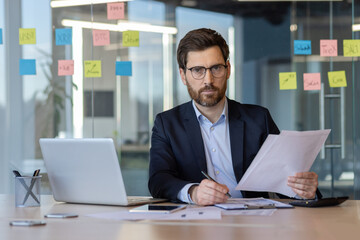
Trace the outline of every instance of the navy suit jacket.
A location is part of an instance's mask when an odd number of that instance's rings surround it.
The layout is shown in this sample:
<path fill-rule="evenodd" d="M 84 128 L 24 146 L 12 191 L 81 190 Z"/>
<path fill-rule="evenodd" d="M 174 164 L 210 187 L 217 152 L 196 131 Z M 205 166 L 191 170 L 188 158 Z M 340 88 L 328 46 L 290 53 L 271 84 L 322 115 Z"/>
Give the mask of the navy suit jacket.
<path fill-rule="evenodd" d="M 187 183 L 200 183 L 204 178 L 200 171 L 207 172 L 207 168 L 203 141 L 200 126 L 198 121 L 191 101 L 157 115 L 154 124 L 151 142 L 150 156 L 149 177 L 148 187 L 153 197 L 160 198 L 166 198 L 172 200 L 177 200 L 178 193 Z M 241 181 L 240 180 L 269 134 L 279 134 L 279 130 L 273 120 L 268 110 L 260 106 L 254 105 L 243 104 L 228 99 L 228 112 L 232 162 L 235 176 L 237 181 Z M 242 191 L 243 197 L 268 197 L 268 193 L 258 192 Z"/>

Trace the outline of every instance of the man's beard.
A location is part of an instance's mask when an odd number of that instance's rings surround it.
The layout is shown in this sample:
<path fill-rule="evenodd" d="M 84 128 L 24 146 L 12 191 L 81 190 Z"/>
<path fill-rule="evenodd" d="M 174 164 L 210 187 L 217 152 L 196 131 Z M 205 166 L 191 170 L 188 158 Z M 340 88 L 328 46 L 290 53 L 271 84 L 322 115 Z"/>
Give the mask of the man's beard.
<path fill-rule="evenodd" d="M 226 90 L 226 82 L 224 85 L 221 89 L 216 87 L 211 84 L 206 86 L 202 88 L 197 92 L 191 87 L 189 83 L 186 78 L 188 92 L 191 98 L 197 103 L 202 106 L 206 107 L 210 107 L 214 106 L 218 103 L 224 98 Z M 208 94 L 204 95 L 200 94 L 204 91 L 208 91 L 206 90 L 212 90 L 215 92 L 212 94 Z"/>

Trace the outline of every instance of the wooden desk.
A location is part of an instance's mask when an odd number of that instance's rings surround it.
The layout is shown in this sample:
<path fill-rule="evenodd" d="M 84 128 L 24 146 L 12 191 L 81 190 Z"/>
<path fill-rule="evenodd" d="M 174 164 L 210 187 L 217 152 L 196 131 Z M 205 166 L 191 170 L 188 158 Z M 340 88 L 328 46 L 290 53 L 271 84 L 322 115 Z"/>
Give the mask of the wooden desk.
<path fill-rule="evenodd" d="M 175 221 L 115 221 L 86 217 L 85 214 L 124 210 L 127 208 L 107 206 L 55 203 L 51 196 L 41 196 L 41 207 L 35 208 L 15 208 L 13 196 L 7 195 L 0 195 L 0 239 L 22 240 L 26 239 L 37 240 L 78 239 L 95 240 L 120 239 L 129 240 L 136 239 L 167 240 L 171 239 L 180 240 L 196 240 L 200 239 L 213 240 L 221 240 L 234 239 L 238 240 L 251 239 L 277 239 L 296 239 L 303 240 L 324 239 L 328 240 L 337 239 L 360 239 L 360 201 L 349 200 L 337 207 L 321 208 L 312 209 L 308 208 L 282 209 L 278 210 L 271 216 L 223 216 L 222 220 L 192 221 L 187 222 Z M 79 218 L 69 219 L 46 219 L 48 225 L 37 227 L 9 227 L 9 221 L 23 219 L 43 219 L 43 215 L 50 212 L 70 212 L 79 214 Z"/>

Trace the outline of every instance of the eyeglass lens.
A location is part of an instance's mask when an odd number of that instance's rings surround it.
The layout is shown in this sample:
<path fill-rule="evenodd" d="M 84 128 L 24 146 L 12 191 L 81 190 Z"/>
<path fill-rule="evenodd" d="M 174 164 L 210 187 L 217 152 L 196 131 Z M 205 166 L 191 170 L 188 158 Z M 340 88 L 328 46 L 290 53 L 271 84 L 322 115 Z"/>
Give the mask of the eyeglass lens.
<path fill-rule="evenodd" d="M 194 67 L 190 69 L 188 70 L 190 70 L 193 77 L 193 78 L 198 79 L 202 79 L 205 77 L 207 69 L 210 69 L 211 73 L 214 77 L 223 77 L 225 73 L 225 65 L 224 65 L 218 64 L 220 65 L 215 65 L 209 68 L 206 68 L 201 66 Z"/>

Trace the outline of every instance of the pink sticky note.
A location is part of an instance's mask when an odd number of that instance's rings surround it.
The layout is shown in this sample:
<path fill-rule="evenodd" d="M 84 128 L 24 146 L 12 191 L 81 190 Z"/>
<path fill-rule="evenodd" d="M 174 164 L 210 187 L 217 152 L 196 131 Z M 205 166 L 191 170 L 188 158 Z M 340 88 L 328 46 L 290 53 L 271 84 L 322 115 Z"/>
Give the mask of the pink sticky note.
<path fill-rule="evenodd" d="M 338 56 L 338 51 L 337 40 L 328 40 L 322 39 L 324 40 L 320 40 L 320 56 Z"/>
<path fill-rule="evenodd" d="M 304 90 L 320 90 L 321 88 L 321 77 L 320 73 L 305 73 L 303 74 Z"/>
<path fill-rule="evenodd" d="M 110 43 L 110 34 L 109 30 L 98 30 L 94 29 L 93 32 L 93 45 L 96 46 L 100 46 L 109 45 Z"/>
<path fill-rule="evenodd" d="M 58 75 L 60 76 L 64 76 L 73 75 L 74 73 L 74 60 L 58 60 Z"/>
<path fill-rule="evenodd" d="M 112 19 L 124 19 L 124 2 L 120 2 L 118 3 L 107 3 L 107 17 L 109 20 Z"/>

